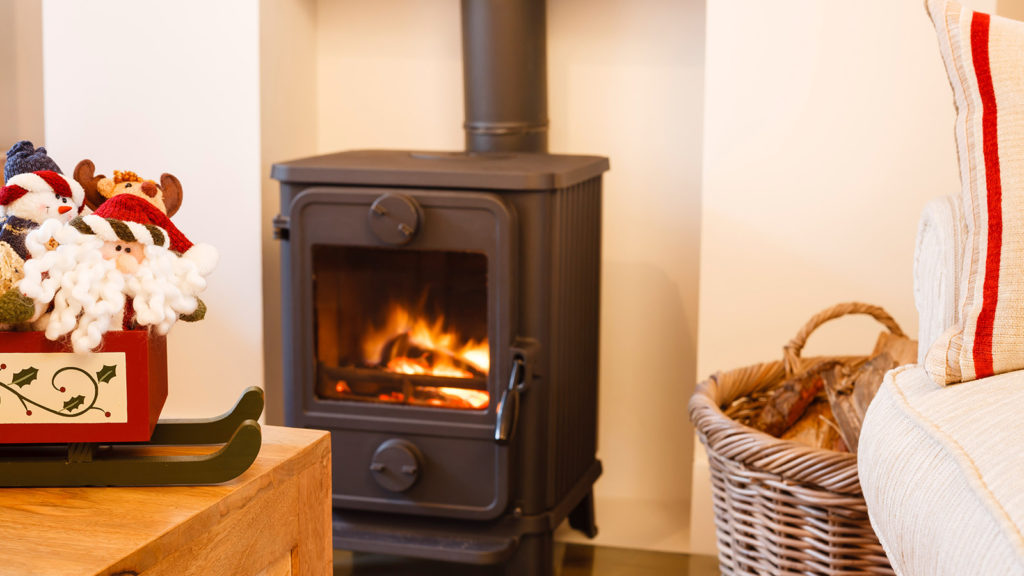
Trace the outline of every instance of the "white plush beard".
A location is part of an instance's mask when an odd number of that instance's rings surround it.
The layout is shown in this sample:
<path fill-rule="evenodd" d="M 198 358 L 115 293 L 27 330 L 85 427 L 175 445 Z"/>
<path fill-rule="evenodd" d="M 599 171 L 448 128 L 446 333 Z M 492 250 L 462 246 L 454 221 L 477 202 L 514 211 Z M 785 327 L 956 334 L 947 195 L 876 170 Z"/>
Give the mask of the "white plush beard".
<path fill-rule="evenodd" d="M 112 325 L 119 326 L 125 306 L 124 277 L 117 269 L 114 262 L 103 258 L 101 251 L 104 241 L 94 236 L 85 236 L 70 228 L 79 238 L 58 238 L 58 240 L 76 240 L 62 243 L 57 249 L 33 255 L 24 265 L 25 276 L 19 284 L 21 292 L 36 301 L 37 313 L 45 311 L 49 302 L 53 302 L 53 310 L 40 320 L 36 327 L 44 329 L 47 339 L 54 340 L 69 333 L 73 350 L 78 353 L 88 352 L 100 345 L 103 335 Z M 73 236 L 61 229 L 55 236 Z"/>
<path fill-rule="evenodd" d="M 124 293 L 131 297 L 137 323 L 141 325 L 152 326 L 158 334 L 166 334 L 181 315 L 191 314 L 197 309 L 198 303 L 196 295 L 206 288 L 206 280 L 199 273 L 195 264 L 160 246 L 146 246 L 145 256 L 134 274 L 125 276 Z"/>
<path fill-rule="evenodd" d="M 101 344 L 103 334 L 112 329 L 121 329 L 127 295 L 132 299 L 136 324 L 154 327 L 158 334 L 166 334 L 180 315 L 194 313 L 198 304 L 196 295 L 207 286 L 193 262 L 179 257 L 165 248 L 147 245 L 144 258 L 135 274 L 126 275 L 117 270 L 115 262 L 102 257 L 103 240 L 93 235 L 83 234 L 69 226 L 56 227 L 45 226 L 29 234 L 25 244 L 33 257 L 24 264 L 25 276 L 19 284 L 20 291 L 37 302 L 37 316 L 46 310 L 49 303 L 53 302 L 53 310 L 36 321 L 37 328 L 45 330 L 46 337 L 53 341 L 69 333 L 74 353 L 83 353 L 93 350 Z M 56 239 L 60 245 L 54 250 L 46 250 L 45 245 L 50 238 Z"/>

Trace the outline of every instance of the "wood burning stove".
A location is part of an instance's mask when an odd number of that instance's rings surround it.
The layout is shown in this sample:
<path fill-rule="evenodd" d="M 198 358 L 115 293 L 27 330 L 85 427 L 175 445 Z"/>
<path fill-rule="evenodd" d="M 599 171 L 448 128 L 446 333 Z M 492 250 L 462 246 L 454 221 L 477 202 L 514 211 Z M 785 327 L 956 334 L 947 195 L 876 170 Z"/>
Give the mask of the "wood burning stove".
<path fill-rule="evenodd" d="M 467 153 L 352 151 L 276 164 L 271 175 L 281 182 L 281 212 L 274 224 L 282 245 L 285 417 L 287 425 L 330 430 L 333 454 L 334 543 L 336 548 L 483 564 L 505 563 L 507 574 L 544 576 L 553 570 L 552 532 L 564 520 L 592 537 L 596 532 L 591 488 L 602 470 L 596 454 L 602 174 L 609 168 L 606 157 L 548 155 L 544 0 L 462 0 Z"/>
<path fill-rule="evenodd" d="M 595 534 L 591 486 L 601 471 L 596 455 L 597 381 L 601 219 L 601 175 L 609 166 L 606 158 L 522 153 L 440 154 L 387 151 L 352 151 L 274 165 L 273 176 L 281 182 L 281 214 L 275 223 L 283 244 L 286 424 L 332 431 L 336 547 L 477 563 L 508 562 L 513 574 L 542 574 L 551 569 L 551 532 L 565 518 L 587 534 Z"/>

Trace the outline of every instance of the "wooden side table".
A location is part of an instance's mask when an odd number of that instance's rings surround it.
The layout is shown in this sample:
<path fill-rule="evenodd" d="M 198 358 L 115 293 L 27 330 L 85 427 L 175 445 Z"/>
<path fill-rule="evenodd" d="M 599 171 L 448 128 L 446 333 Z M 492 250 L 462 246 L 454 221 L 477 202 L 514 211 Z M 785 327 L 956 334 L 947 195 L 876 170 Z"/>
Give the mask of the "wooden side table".
<path fill-rule="evenodd" d="M 263 447 L 251 468 L 232 482 L 210 486 L 146 488 L 0 488 L 0 576 L 136 575 L 140 576 L 243 575 L 274 576 L 331 575 L 332 565 L 330 442 L 329 433 L 311 430 L 263 426 Z M 202 448 L 176 448 L 178 452 Z"/>

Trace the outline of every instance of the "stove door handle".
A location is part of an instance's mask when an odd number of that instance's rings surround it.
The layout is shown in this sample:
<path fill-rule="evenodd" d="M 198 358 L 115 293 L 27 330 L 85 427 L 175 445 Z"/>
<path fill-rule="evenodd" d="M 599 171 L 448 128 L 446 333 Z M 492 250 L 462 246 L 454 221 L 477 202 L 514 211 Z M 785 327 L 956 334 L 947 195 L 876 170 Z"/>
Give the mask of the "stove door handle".
<path fill-rule="evenodd" d="M 505 445 L 509 443 L 515 432 L 519 409 L 520 397 L 525 378 L 525 371 L 522 358 L 518 357 L 514 359 L 508 386 L 504 392 L 497 408 L 497 422 L 495 430 L 494 439 L 499 445 Z"/>

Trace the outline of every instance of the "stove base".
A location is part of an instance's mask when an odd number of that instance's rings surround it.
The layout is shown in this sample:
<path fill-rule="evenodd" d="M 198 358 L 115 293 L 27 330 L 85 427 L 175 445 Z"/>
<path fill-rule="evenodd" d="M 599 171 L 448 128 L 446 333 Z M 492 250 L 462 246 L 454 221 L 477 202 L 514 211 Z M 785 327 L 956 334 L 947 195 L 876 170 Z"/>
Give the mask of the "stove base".
<path fill-rule="evenodd" d="M 505 563 L 507 575 L 542 576 L 553 574 L 554 566 L 553 531 L 568 517 L 571 526 L 592 538 L 597 534 L 594 514 L 592 486 L 601 473 L 601 462 L 595 460 L 588 471 L 556 507 L 542 514 L 529 516 L 510 514 L 491 522 L 481 522 L 335 509 L 333 515 L 333 546 L 337 549 L 482 565 Z"/>

